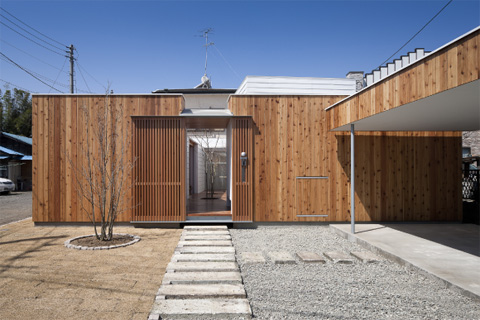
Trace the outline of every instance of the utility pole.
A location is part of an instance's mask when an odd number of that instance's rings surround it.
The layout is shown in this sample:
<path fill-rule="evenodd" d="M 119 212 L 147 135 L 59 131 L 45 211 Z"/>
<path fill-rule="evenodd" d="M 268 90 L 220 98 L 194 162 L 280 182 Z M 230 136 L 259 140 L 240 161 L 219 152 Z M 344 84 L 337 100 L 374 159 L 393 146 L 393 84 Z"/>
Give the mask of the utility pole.
<path fill-rule="evenodd" d="M 69 53 L 70 65 L 70 93 L 74 93 L 74 54 L 74 48 L 73 44 L 68 48 L 70 49 Z"/>

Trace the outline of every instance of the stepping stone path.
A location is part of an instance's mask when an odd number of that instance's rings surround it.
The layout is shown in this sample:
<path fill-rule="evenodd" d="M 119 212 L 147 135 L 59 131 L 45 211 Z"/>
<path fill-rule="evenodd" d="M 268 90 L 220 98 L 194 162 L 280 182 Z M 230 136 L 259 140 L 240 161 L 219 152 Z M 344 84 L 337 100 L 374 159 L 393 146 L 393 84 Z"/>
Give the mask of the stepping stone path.
<path fill-rule="evenodd" d="M 269 252 L 268 254 L 270 258 L 274 264 L 295 264 L 296 262 L 295 258 L 287 252 L 283 251 L 278 251 L 280 252 Z"/>
<path fill-rule="evenodd" d="M 344 264 L 353 264 L 354 260 L 352 256 L 349 255 L 339 251 L 333 251 L 329 252 L 325 252 L 324 255 L 335 263 Z"/>
<path fill-rule="evenodd" d="M 242 281 L 238 265 L 235 259 L 235 250 L 232 243 L 230 234 L 226 226 L 186 226 L 172 258 L 166 269 L 166 273 L 161 286 L 158 291 L 148 319 L 155 320 L 165 317 L 178 317 L 195 319 L 199 317 L 217 317 L 223 319 L 244 317 L 249 319 L 252 314 Z"/>
<path fill-rule="evenodd" d="M 244 264 L 263 264 L 266 262 L 261 252 L 243 252 L 241 255 L 241 259 Z"/>
<path fill-rule="evenodd" d="M 297 256 L 302 262 L 307 263 L 325 263 L 325 259 L 323 258 L 319 255 L 315 253 L 311 252 L 299 252 L 295 254 L 297 255 Z"/>
<path fill-rule="evenodd" d="M 351 255 L 355 257 L 364 263 L 375 263 L 380 261 L 380 258 L 376 255 L 370 252 L 351 252 Z"/>

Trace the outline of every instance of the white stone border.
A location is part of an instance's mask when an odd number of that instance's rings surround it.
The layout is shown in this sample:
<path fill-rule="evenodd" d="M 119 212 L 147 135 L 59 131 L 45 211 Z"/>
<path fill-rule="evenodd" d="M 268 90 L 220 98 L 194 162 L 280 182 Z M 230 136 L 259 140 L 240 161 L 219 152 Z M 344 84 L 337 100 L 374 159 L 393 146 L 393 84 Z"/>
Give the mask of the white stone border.
<path fill-rule="evenodd" d="M 127 243 L 115 245 L 105 246 L 94 247 L 80 246 L 72 244 L 70 243 L 73 241 L 79 239 L 90 237 L 95 237 L 95 234 L 81 236 L 70 239 L 64 242 L 65 247 L 70 248 L 68 249 L 87 250 L 107 250 L 121 247 L 125 247 L 133 244 L 141 240 L 142 239 L 138 236 L 124 233 L 116 233 L 112 235 L 129 236 L 133 238 L 133 240 Z"/>

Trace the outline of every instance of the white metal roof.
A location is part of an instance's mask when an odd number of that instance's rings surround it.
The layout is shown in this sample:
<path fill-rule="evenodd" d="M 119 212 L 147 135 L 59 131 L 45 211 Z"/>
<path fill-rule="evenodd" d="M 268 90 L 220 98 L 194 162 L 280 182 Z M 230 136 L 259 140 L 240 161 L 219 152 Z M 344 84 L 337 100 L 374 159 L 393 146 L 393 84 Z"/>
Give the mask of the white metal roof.
<path fill-rule="evenodd" d="M 354 79 L 340 78 L 324 78 L 302 77 L 272 76 L 247 76 L 237 90 L 235 94 L 250 95 L 353 95 L 356 91 L 356 82 Z"/>

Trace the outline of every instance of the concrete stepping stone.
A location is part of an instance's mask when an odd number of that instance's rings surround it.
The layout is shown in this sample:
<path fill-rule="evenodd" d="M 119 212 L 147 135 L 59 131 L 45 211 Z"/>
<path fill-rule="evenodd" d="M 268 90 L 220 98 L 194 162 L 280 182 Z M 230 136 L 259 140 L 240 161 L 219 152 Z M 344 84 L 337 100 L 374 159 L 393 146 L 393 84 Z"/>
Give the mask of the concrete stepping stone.
<path fill-rule="evenodd" d="M 263 264 L 266 262 L 261 252 L 242 252 L 241 255 L 241 259 L 243 264 Z"/>
<path fill-rule="evenodd" d="M 196 262 L 171 262 L 167 265 L 166 272 L 224 272 L 239 271 L 238 266 L 236 262 L 204 262 L 200 263 Z"/>
<path fill-rule="evenodd" d="M 246 294 L 242 284 L 177 284 L 175 285 L 162 285 L 158 291 L 156 299 L 198 299 L 221 298 L 245 298 Z"/>
<path fill-rule="evenodd" d="M 247 299 L 207 299 L 199 300 L 189 299 L 187 300 L 156 300 L 153 306 L 148 320 L 157 320 L 161 317 L 180 317 L 191 316 L 192 320 L 196 316 L 209 316 L 222 319 L 227 319 L 230 317 L 241 317 L 250 318 L 252 313 L 250 306 Z"/>
<path fill-rule="evenodd" d="M 274 264 L 294 264 L 296 263 L 295 259 L 290 253 L 283 251 L 276 251 L 274 252 L 269 252 L 268 255 Z"/>
<path fill-rule="evenodd" d="M 183 262 L 210 262 L 208 261 L 215 262 L 235 262 L 235 256 L 233 253 L 225 254 L 193 254 L 181 253 L 177 253 L 172 256 L 172 261 Z"/>
<path fill-rule="evenodd" d="M 364 263 L 375 263 L 380 261 L 381 260 L 379 256 L 376 255 L 371 252 L 365 251 L 367 252 L 351 252 L 351 255 L 355 257 Z"/>
<path fill-rule="evenodd" d="M 342 252 L 338 251 L 334 251 L 330 252 L 325 252 L 324 255 L 335 263 L 344 264 L 353 264 L 354 260 L 351 256 Z"/>
<path fill-rule="evenodd" d="M 231 236 L 229 235 L 185 235 L 187 236 L 182 236 L 180 240 L 183 241 L 202 240 L 209 240 L 213 241 L 224 240 L 231 240 Z"/>
<path fill-rule="evenodd" d="M 207 247 L 185 246 L 187 247 L 182 247 L 178 248 L 178 246 L 175 250 L 175 252 L 186 254 L 216 254 L 231 253 L 235 253 L 235 248 L 233 247 Z"/>
<path fill-rule="evenodd" d="M 204 230 L 206 231 L 185 231 L 185 229 L 182 233 L 182 235 L 186 236 L 189 235 L 230 235 L 230 233 L 228 230 L 210 231 Z"/>
<path fill-rule="evenodd" d="M 296 255 L 300 260 L 301 261 L 305 263 L 325 263 L 325 259 L 317 253 L 309 252 L 303 251 L 305 252 L 300 252 L 296 253 Z"/>
<path fill-rule="evenodd" d="M 241 273 L 237 271 L 235 272 L 183 272 L 165 273 L 162 284 L 210 284 L 215 283 L 219 284 L 224 283 L 242 283 Z"/>
<path fill-rule="evenodd" d="M 198 226 L 198 225 L 196 226 L 185 226 L 183 229 L 183 230 L 192 231 L 192 230 L 197 231 L 221 231 L 228 230 L 227 226 L 223 225 L 209 226 L 202 226 L 204 225 Z"/>
<path fill-rule="evenodd" d="M 193 240 L 189 241 L 179 241 L 177 247 L 196 246 L 210 246 L 217 247 L 224 246 L 231 247 L 233 243 L 229 240 L 217 240 L 211 241 L 213 240 Z"/>

